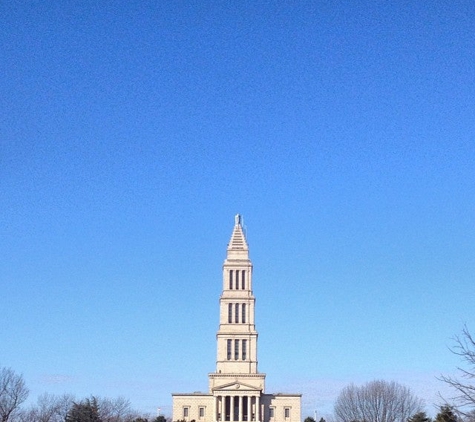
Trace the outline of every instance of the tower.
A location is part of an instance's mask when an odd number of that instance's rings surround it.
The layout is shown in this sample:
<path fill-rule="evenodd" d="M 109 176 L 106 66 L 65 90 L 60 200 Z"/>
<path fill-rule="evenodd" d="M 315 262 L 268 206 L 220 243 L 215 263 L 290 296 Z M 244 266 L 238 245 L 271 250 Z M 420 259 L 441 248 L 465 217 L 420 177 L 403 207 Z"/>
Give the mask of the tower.
<path fill-rule="evenodd" d="M 217 340 L 217 366 L 215 374 L 210 374 L 211 388 L 213 388 L 218 378 L 223 380 L 236 375 L 243 380 L 246 374 L 250 380 L 261 379 L 259 386 L 264 389 L 264 381 L 265 375 L 255 376 L 257 372 L 257 342 L 258 334 L 255 328 L 255 298 L 252 291 L 252 264 L 249 258 L 249 249 L 243 232 L 239 214 L 235 219 L 235 226 L 227 250 L 227 255 L 223 267 L 223 290 L 220 299 L 220 320 L 219 329 L 216 336 Z M 223 374 L 220 378 L 216 374 Z"/>
<path fill-rule="evenodd" d="M 265 394 L 265 374 L 258 372 L 257 346 L 258 334 L 255 327 L 255 299 L 252 289 L 252 263 L 249 256 L 249 249 L 243 229 L 240 215 L 236 215 L 232 233 L 223 267 L 223 288 L 219 303 L 219 326 L 216 336 L 217 348 L 216 371 L 209 374 L 209 393 L 173 393 L 173 421 L 222 422 L 232 421 L 243 422 L 300 422 L 301 394 Z"/>
<path fill-rule="evenodd" d="M 252 265 L 249 255 L 249 250 L 242 226 L 240 216 L 236 214 L 234 227 L 227 249 L 227 255 L 223 265 L 223 289 L 220 299 L 220 322 L 217 334 L 217 357 L 216 372 L 209 374 L 209 389 L 216 401 L 215 420 L 234 421 L 260 421 L 260 402 L 261 394 L 264 390 L 265 375 L 257 372 L 257 342 L 258 334 L 255 328 L 255 298 L 252 291 Z"/>

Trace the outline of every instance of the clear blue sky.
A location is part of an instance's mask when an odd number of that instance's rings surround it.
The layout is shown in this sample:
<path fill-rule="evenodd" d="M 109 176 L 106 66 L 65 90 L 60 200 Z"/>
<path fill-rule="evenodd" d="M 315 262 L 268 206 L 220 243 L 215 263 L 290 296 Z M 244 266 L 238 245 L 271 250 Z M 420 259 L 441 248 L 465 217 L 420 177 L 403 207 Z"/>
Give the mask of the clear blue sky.
<path fill-rule="evenodd" d="M 430 414 L 438 392 L 445 388 L 434 376 L 453 373 L 459 361 L 446 349 L 465 324 L 474 332 L 475 260 L 475 3 L 471 1 L 233 1 L 10 1 L 0 3 L 0 364 L 23 374 L 34 401 L 41 392 L 128 397 L 137 409 L 171 414 L 171 392 L 207 391 L 207 374 L 215 369 L 221 268 L 236 213 L 243 213 L 253 262 L 259 338 L 259 369 L 267 374 L 267 392 L 303 392 L 303 416 L 329 413 L 340 387 L 379 378 L 405 383 L 426 400 Z"/>

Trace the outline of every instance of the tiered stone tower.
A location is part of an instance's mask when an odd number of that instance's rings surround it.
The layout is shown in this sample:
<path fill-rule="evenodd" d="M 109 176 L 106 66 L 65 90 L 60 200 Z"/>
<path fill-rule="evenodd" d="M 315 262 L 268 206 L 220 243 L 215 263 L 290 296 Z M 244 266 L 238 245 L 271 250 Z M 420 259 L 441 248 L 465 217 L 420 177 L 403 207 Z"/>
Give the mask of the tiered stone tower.
<path fill-rule="evenodd" d="M 216 398 L 216 421 L 220 417 L 228 421 L 246 421 L 259 420 L 260 396 L 264 390 L 265 374 L 259 374 L 257 370 L 257 340 L 258 336 L 255 326 L 255 300 L 252 290 L 252 264 L 249 258 L 249 250 L 242 228 L 241 219 L 238 214 L 235 218 L 235 225 L 227 250 L 227 256 L 223 266 L 223 290 L 220 300 L 220 324 L 217 336 L 217 372 L 209 374 L 210 390 Z"/>
<path fill-rule="evenodd" d="M 255 327 L 255 298 L 252 291 L 252 264 L 249 257 L 249 250 L 243 230 L 240 216 L 236 214 L 234 226 L 223 267 L 223 290 L 220 300 L 220 322 L 217 334 L 217 357 L 216 372 L 209 374 L 209 393 L 173 394 L 173 422 L 178 420 L 205 422 L 235 421 L 240 422 L 252 421 L 261 422 L 300 422 L 301 394 L 265 394 L 265 374 L 258 372 L 257 347 L 258 334 Z"/>

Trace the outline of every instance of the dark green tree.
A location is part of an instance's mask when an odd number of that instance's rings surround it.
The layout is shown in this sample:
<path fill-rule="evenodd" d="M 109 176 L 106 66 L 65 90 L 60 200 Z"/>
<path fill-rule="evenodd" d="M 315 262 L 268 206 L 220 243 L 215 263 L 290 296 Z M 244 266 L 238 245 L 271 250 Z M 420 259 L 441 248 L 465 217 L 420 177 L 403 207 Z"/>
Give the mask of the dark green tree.
<path fill-rule="evenodd" d="M 93 395 L 90 399 L 88 398 L 78 403 L 74 403 L 65 418 L 65 422 L 102 422 L 102 421 L 99 415 L 99 407 L 96 399 Z"/>
<path fill-rule="evenodd" d="M 443 405 L 442 407 L 441 405 L 439 412 L 436 416 L 434 422 L 458 422 L 458 418 L 454 411 L 453 407 L 448 405 Z"/>
<path fill-rule="evenodd" d="M 153 418 L 152 422 L 167 422 L 167 418 L 166 420 L 165 416 L 161 415 L 159 416 L 157 416 L 154 420 Z"/>
<path fill-rule="evenodd" d="M 304 421 L 305 422 L 316 422 L 314 418 L 309 416 L 310 417 L 306 417 Z"/>
<path fill-rule="evenodd" d="M 422 412 L 418 412 L 408 419 L 408 422 L 432 422 L 432 420 L 431 418 L 427 416 L 425 412 L 421 411 Z"/>

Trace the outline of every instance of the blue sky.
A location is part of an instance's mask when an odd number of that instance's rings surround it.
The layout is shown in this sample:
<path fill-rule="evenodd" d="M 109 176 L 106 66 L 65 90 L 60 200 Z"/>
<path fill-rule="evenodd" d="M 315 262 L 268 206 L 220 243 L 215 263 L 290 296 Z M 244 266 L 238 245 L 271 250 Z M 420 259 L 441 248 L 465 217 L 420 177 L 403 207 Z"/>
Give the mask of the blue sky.
<path fill-rule="evenodd" d="M 171 414 L 171 392 L 207 391 L 207 374 L 215 369 L 221 271 L 236 212 L 244 216 L 254 269 L 260 371 L 267 373 L 267 392 L 303 392 L 303 416 L 329 414 L 338 391 L 350 382 L 360 383 L 378 378 L 402 382 L 427 401 L 428 413 L 446 388 L 434 377 L 453 373 L 460 362 L 447 350 L 453 336 L 460 333 L 464 323 L 475 332 L 474 304 L 475 116 L 475 6 L 474 2 L 300 1 L 212 1 L 22 2 L 13 0 L 0 3 L 0 209 L 0 364 L 23 374 L 34 401 L 41 392 L 127 397 L 139 410 Z"/>

